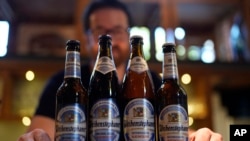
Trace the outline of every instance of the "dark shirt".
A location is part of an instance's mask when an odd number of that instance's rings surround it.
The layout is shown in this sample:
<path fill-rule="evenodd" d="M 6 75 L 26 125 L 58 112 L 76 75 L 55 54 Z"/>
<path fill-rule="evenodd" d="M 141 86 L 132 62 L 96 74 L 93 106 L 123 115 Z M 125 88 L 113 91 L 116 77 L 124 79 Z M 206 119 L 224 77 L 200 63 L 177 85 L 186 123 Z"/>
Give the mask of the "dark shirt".
<path fill-rule="evenodd" d="M 55 117 L 55 109 L 56 93 L 58 88 L 59 88 L 63 81 L 64 75 L 64 71 L 60 71 L 60 72 L 53 76 L 48 82 L 40 98 L 38 106 L 36 110 L 35 115 L 40 115 L 48 117 L 54 119 Z M 89 70 L 91 70 L 89 65 L 82 65 L 81 70 L 81 80 L 83 85 L 86 89 L 88 88 L 91 75 L 92 72 Z M 161 84 L 161 80 L 159 76 L 156 73 L 152 72 L 151 73 L 155 88 L 155 92 L 157 91 Z"/>

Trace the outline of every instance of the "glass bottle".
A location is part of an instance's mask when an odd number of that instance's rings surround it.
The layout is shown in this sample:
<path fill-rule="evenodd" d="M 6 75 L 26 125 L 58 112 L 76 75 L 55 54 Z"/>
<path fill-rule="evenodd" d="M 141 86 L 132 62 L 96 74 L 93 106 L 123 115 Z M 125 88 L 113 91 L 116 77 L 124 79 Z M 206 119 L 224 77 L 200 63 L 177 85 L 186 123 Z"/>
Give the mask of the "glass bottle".
<path fill-rule="evenodd" d="M 165 43 L 162 48 L 163 50 L 164 58 L 162 66 L 162 74 L 163 72 L 162 84 L 160 88 L 158 89 L 157 93 L 157 97 L 158 111 L 157 109 L 158 117 L 158 137 L 159 141 L 166 141 L 170 140 L 187 141 L 188 139 L 188 118 L 187 99 L 187 95 L 183 88 L 180 86 L 179 81 L 177 61 L 176 57 L 175 44 L 171 43 Z"/>
<path fill-rule="evenodd" d="M 124 77 L 122 89 L 123 103 L 123 127 L 124 137 L 126 141 L 155 141 L 155 98 L 154 87 L 150 71 L 149 71 L 147 63 L 144 57 L 143 50 L 143 37 L 135 35 L 130 38 L 131 50 L 130 57 L 127 68 L 126 73 Z"/>
<path fill-rule="evenodd" d="M 64 80 L 60 87 L 58 88 L 56 96 L 56 111 L 55 122 L 56 120 L 55 129 L 55 141 L 62 141 L 66 140 L 77 141 L 81 140 L 86 141 L 87 129 L 86 131 L 87 123 L 86 124 L 87 116 L 87 109 L 88 95 L 86 90 L 83 86 L 81 81 L 80 52 L 80 42 L 76 40 L 69 40 L 66 44 L 66 56 L 65 65 Z"/>
<path fill-rule="evenodd" d="M 119 95 L 119 86 L 117 74 L 116 69 L 113 58 L 112 51 L 111 36 L 107 35 L 99 36 L 99 50 L 93 71 L 91 76 L 89 88 L 89 92 L 90 120 L 90 124 L 89 128 L 90 134 L 90 141 L 120 141 L 121 127 L 121 120 L 119 108 L 117 99 Z"/>

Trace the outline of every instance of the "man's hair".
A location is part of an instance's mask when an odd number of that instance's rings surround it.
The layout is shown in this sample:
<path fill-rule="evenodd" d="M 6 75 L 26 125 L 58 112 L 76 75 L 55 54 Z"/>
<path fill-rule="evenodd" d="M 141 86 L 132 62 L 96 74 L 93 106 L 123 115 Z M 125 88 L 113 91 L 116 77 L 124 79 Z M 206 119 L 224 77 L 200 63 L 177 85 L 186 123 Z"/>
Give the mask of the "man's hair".
<path fill-rule="evenodd" d="M 92 1 L 86 9 L 85 9 L 83 17 L 83 23 L 84 31 L 87 32 L 87 31 L 90 27 L 90 15 L 94 12 L 100 9 L 108 8 L 112 8 L 117 9 L 122 11 L 126 14 L 128 22 L 129 27 L 130 26 L 132 25 L 132 21 L 131 16 L 125 4 L 121 2 L 118 0 L 92 0 Z"/>

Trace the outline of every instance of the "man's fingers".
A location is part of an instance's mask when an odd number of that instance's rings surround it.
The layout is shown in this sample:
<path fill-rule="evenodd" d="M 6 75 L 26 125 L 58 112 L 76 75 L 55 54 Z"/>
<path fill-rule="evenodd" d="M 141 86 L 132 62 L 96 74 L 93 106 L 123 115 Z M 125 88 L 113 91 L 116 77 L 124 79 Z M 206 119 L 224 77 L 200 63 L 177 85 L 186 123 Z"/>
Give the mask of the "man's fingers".
<path fill-rule="evenodd" d="M 28 133 L 22 135 L 17 141 L 51 141 L 49 136 L 44 130 L 40 129 L 36 129 Z"/>
<path fill-rule="evenodd" d="M 208 128 L 202 128 L 198 130 L 197 131 L 192 133 L 191 135 L 190 133 L 189 140 L 192 141 L 223 141 L 223 137 L 219 134 L 212 131 Z"/>

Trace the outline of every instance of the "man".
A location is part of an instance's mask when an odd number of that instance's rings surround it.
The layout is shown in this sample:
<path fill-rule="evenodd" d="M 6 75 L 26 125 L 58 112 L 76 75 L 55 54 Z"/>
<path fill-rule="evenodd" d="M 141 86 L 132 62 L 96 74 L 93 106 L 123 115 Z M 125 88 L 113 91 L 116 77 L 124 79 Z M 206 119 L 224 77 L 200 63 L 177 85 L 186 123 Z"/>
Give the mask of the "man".
<path fill-rule="evenodd" d="M 91 4 L 87 9 L 85 13 L 84 22 L 85 36 L 87 43 L 86 48 L 90 55 L 90 64 L 82 66 L 82 82 L 85 87 L 88 88 L 90 76 L 98 51 L 98 36 L 101 34 L 110 34 L 112 37 L 112 43 L 113 47 L 112 49 L 117 71 L 119 81 L 121 84 L 126 68 L 127 62 L 129 58 L 130 49 L 129 48 L 129 35 L 127 31 L 131 23 L 130 16 L 126 8 L 123 4 L 118 1 L 110 0 L 101 0 Z M 55 126 L 54 116 L 55 114 L 55 96 L 57 88 L 59 87 L 63 80 L 63 72 L 61 72 L 54 76 L 50 81 L 43 92 L 37 109 L 27 133 L 21 136 L 18 141 L 50 141 L 54 140 Z M 190 141 L 221 141 L 222 139 L 221 135 L 213 132 L 207 128 L 202 128 L 190 134 Z M 152 75 L 156 88 L 160 87 L 160 80 L 156 78 L 158 76 Z"/>

